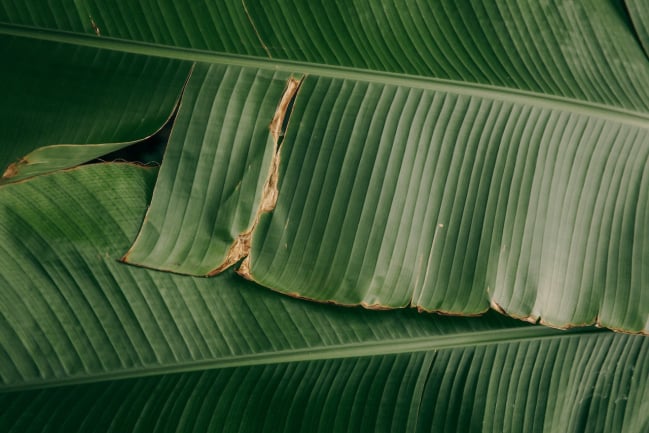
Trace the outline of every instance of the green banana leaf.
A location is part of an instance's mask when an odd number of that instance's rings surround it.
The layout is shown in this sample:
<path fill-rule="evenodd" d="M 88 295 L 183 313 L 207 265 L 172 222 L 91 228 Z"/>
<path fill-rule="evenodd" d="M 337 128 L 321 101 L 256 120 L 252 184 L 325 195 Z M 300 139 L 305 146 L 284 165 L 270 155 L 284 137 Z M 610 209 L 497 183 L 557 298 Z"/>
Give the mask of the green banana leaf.
<path fill-rule="evenodd" d="M 649 91 L 644 84 L 649 78 L 645 56 L 633 30 L 624 2 L 616 0 L 593 0 L 586 2 L 555 0 L 549 2 L 500 0 L 485 2 L 446 0 L 376 0 L 300 1 L 226 0 L 216 3 L 207 1 L 177 2 L 166 0 L 133 2 L 128 0 L 114 0 L 110 6 L 98 0 L 53 0 L 43 4 L 38 0 L 1 0 L 0 21 L 6 31 L 34 32 L 43 36 L 42 28 L 90 35 L 93 39 L 112 38 L 206 51 L 339 66 L 507 87 L 644 110 L 648 109 Z"/>
<path fill-rule="evenodd" d="M 318 359 L 318 351 L 355 350 L 354 346 L 378 346 L 374 350 L 382 350 L 382 342 L 393 344 L 439 344 L 427 337 L 471 333 L 475 331 L 502 330 L 505 334 L 563 335 L 558 331 L 534 327 L 496 316 L 476 324 L 468 318 L 437 318 L 422 316 L 413 311 L 374 312 L 361 309 L 343 309 L 299 301 L 264 290 L 229 272 L 214 278 L 193 278 L 124 265 L 117 260 L 138 230 L 152 191 L 157 169 L 126 164 L 106 163 L 87 166 L 0 187 L 2 296 L 0 309 L 3 320 L 1 377 L 4 388 L 9 389 L 91 380 L 96 377 L 128 376 L 175 369 L 184 364 L 195 367 L 263 363 L 265 358 L 289 359 L 294 356 Z M 497 335 L 482 335 L 488 340 Z"/>
<path fill-rule="evenodd" d="M 649 58 L 649 11 L 645 3 L 641 0 L 626 0 L 625 5 L 630 16 L 637 37 L 642 45 L 644 50 Z"/>
<path fill-rule="evenodd" d="M 644 174 L 649 151 L 646 145 L 649 117 L 643 114 L 557 101 L 550 106 L 541 98 L 484 91 L 466 95 L 463 87 L 410 82 L 410 86 L 306 76 L 290 111 L 281 149 L 277 151 L 266 125 L 271 123 L 287 77 L 270 82 L 270 70 L 211 68 L 190 79 L 178 120 L 143 229 L 124 261 L 150 267 L 195 275 L 211 274 L 249 254 L 241 273 L 267 287 L 299 297 L 375 308 L 413 306 L 424 310 L 458 314 L 479 314 L 491 306 L 514 316 L 562 327 L 592 323 L 635 332 L 647 332 L 649 310 L 644 269 L 649 260 L 647 221 L 649 181 Z M 273 152 L 277 155 L 279 201 L 261 210 L 263 186 L 271 176 Z M 190 118 L 195 113 L 211 113 L 207 122 Z M 248 250 L 229 256 L 248 242 Z M 241 242 L 252 231 L 252 239 Z"/>
<path fill-rule="evenodd" d="M 243 256 L 230 251 L 241 233 L 247 232 L 253 227 L 257 210 L 261 205 L 267 176 L 259 175 L 269 172 L 276 149 L 275 140 L 268 130 L 289 77 L 286 73 L 218 65 L 198 64 L 188 84 L 165 156 L 165 160 L 152 203 L 145 218 L 142 229 L 133 247 L 123 259 L 129 263 L 186 274 L 203 275 L 214 273 L 240 260 Z M 216 146 L 215 143 L 228 143 L 228 146 Z M 183 224 L 191 219 L 197 224 Z"/>
<path fill-rule="evenodd" d="M 0 168 L 4 171 L 2 183 L 17 181 L 31 176 L 77 165 L 122 148 L 152 135 L 163 126 L 171 116 L 190 68 L 190 63 L 169 59 L 139 56 L 126 53 L 51 42 L 0 35 L 0 56 L 8 60 L 0 72 L 0 83 L 3 100 L 0 110 Z"/>
<path fill-rule="evenodd" d="M 648 375 L 647 345 L 635 337 L 606 334 L 606 338 L 568 338 L 394 355 L 337 359 L 234 368 L 114 381 L 0 395 L 6 418 L 0 424 L 5 432 L 39 432 L 44 424 L 52 431 L 137 432 L 163 431 L 203 432 L 207 431 L 254 432 L 298 431 L 313 432 L 439 431 L 616 432 L 640 433 L 647 430 L 649 419 L 638 414 L 647 412 L 646 388 Z"/>
<path fill-rule="evenodd" d="M 459 314 L 479 314 L 491 305 L 514 316 L 562 327 L 593 323 L 633 331 L 649 331 L 649 281 L 645 275 L 649 257 L 649 181 L 647 177 L 649 117 L 628 115 L 628 119 L 557 104 L 551 110 L 529 97 L 520 102 L 506 96 L 485 97 L 435 90 L 310 76 L 301 85 L 281 151 L 279 168 L 278 203 L 271 213 L 264 214 L 252 236 L 250 253 L 243 273 L 263 285 L 301 297 L 380 308 L 410 306 L 425 310 Z"/>
<path fill-rule="evenodd" d="M 479 431 L 643 431 L 648 425 L 646 392 L 648 373 L 649 339 L 588 328 L 563 332 L 491 314 L 478 319 L 420 314 L 412 310 L 376 311 L 309 303 L 268 292 L 228 272 L 210 279 L 188 277 L 122 265 L 115 260 L 137 229 L 151 194 L 157 169 L 108 162 L 39 177 L 0 189 L 0 235 L 2 250 L 1 354 L 0 423 L 1 431 L 331 431 L 422 430 Z"/>
<path fill-rule="evenodd" d="M 439 102 L 445 110 L 429 124 L 442 139 L 427 141 L 443 157 L 439 172 L 448 174 L 450 193 L 434 197 L 441 209 L 458 218 L 448 222 L 429 217 L 421 229 L 455 231 L 428 251 L 446 274 L 434 280 L 442 289 L 447 282 L 459 285 L 444 295 L 444 305 L 413 295 L 414 306 L 465 314 L 482 311 L 488 306 L 556 326 L 595 323 L 631 332 L 647 332 L 647 180 L 646 128 L 649 65 L 642 49 L 642 9 L 613 2 L 49 2 L 0 0 L 0 35 L 43 57 L 56 48 L 59 62 L 49 68 L 53 76 L 84 67 L 74 63 L 74 52 L 87 58 L 128 58 L 122 70 L 106 74 L 120 81 L 131 63 L 160 62 L 153 79 L 135 66 L 130 84 L 158 80 L 148 97 L 137 90 L 113 90 L 120 101 L 112 113 L 81 121 L 51 108 L 41 115 L 56 119 L 17 141 L 21 152 L 6 153 L 9 163 L 44 145 L 68 142 L 79 127 L 81 144 L 71 153 L 55 150 L 53 167 L 35 174 L 82 163 L 80 155 L 101 122 L 118 126 L 119 104 L 135 104 L 152 120 L 145 135 L 132 134 L 123 144 L 152 133 L 169 117 L 192 62 L 196 62 L 159 174 L 156 169 L 131 164 L 101 164 L 41 176 L 0 187 L 0 431 L 645 431 L 649 429 L 647 339 L 588 327 L 562 331 L 512 320 L 491 311 L 478 318 L 421 314 L 411 308 L 386 311 L 308 303 L 268 291 L 226 269 L 238 239 L 249 257 L 240 273 L 295 296 L 388 306 L 393 301 L 357 295 L 367 293 L 344 278 L 345 291 L 333 300 L 322 278 L 307 271 L 318 254 L 307 239 L 304 251 L 282 252 L 282 236 L 341 233 L 329 221 L 346 217 L 347 211 L 326 202 L 309 219 L 298 208 L 314 211 L 305 178 L 289 176 L 297 167 L 332 157 L 347 163 L 330 169 L 351 171 L 356 157 L 345 159 L 347 152 L 374 152 L 379 163 L 394 143 L 395 152 L 425 146 L 426 139 L 393 140 L 411 129 L 407 117 L 419 113 L 404 94 Z M 377 176 L 357 163 L 366 172 L 337 179 L 334 173 L 306 172 L 308 183 L 364 196 L 363 190 L 391 198 L 383 189 L 374 189 Z M 146 250 L 159 248 L 135 264 L 190 274 L 225 271 L 208 279 L 125 265 L 117 260 L 130 248 L 131 259 L 142 239 Z M 500 243 L 480 243 L 481 249 L 465 252 L 462 247 L 483 238 L 478 226 L 493 224 L 509 246 L 507 260 L 499 264 Z M 490 177 L 488 167 L 503 160 L 503 171 L 495 171 L 504 191 L 494 189 L 494 201 L 472 180 Z M 27 96 L 14 90 L 16 108 L 2 101 L 4 111 L 41 118 Z M 536 266 L 552 281 L 538 302 L 520 287 L 535 289 Z M 351 275 L 367 265 L 364 256 L 334 255 Z M 52 108 L 74 91 L 74 86 L 57 80 L 59 92 L 41 99 Z M 368 194 L 370 230 L 389 211 Z M 263 206 L 275 174 L 277 204 Z M 487 296 L 466 289 L 496 279 Z M 268 100 L 248 89 L 270 82 Z M 335 244 L 331 237 L 314 238 L 331 255 Z M 544 197 L 536 213 L 526 213 L 525 202 Z M 170 267 L 159 261 L 181 240 Z M 543 169 L 535 178 L 528 170 L 535 154 Z M 285 89 L 304 76 L 295 99 Z M 368 247 L 361 229 L 353 251 Z M 3 72 L 6 82 L 20 82 L 17 72 Z M 82 80 L 98 92 L 105 88 L 89 78 Z M 20 50 L 8 51 L 11 64 L 18 62 Z M 357 218 L 363 207 L 352 205 L 349 218 Z M 3 131 L 16 124 L 2 117 Z M 397 237 L 400 225 L 384 229 Z M 240 153 L 247 145 L 261 154 Z M 219 214 L 228 197 L 236 201 Z M 286 115 L 278 129 L 275 114 Z M 44 88 L 57 88 L 46 76 Z"/>

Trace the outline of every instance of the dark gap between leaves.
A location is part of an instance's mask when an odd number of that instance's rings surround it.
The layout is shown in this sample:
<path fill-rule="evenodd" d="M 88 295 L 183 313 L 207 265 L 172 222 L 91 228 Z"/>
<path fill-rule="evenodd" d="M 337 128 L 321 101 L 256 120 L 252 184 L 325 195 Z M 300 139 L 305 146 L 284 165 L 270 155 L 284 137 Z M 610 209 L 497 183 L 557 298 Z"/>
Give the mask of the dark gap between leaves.
<path fill-rule="evenodd" d="M 174 113 L 160 130 L 150 137 L 124 148 L 87 162 L 83 165 L 107 162 L 128 162 L 146 165 L 160 165 L 172 130 L 175 119 L 177 113 Z"/>

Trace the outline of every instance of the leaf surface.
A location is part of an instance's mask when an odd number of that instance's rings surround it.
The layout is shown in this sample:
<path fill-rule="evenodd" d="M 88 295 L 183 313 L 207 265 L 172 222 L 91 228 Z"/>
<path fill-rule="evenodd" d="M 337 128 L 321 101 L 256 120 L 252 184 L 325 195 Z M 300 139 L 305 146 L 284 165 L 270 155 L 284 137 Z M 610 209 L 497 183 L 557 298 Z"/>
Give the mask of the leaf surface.
<path fill-rule="evenodd" d="M 285 430 L 306 431 L 407 429 L 411 431 L 450 430 L 497 432 L 509 429 L 554 432 L 643 432 L 649 422 L 646 404 L 648 340 L 644 338 L 591 329 L 561 331 L 530 325 L 493 314 L 477 319 L 422 315 L 410 310 L 380 312 L 306 303 L 268 292 L 227 273 L 211 279 L 187 277 L 119 264 L 115 259 L 137 229 L 152 190 L 156 169 L 120 164 L 99 164 L 39 177 L 0 189 L 0 234 L 2 241 L 2 303 L 0 426 L 3 431 L 267 431 Z M 37 253 L 43 260 L 29 261 Z"/>
<path fill-rule="evenodd" d="M 288 132 L 294 136 L 291 171 L 284 161 L 279 205 L 257 231 L 248 276 L 278 291 L 325 301 L 381 307 L 416 306 L 423 309 L 473 315 L 492 307 L 517 317 L 561 327 L 594 323 L 631 332 L 647 332 L 646 271 L 646 145 L 647 115 L 619 107 L 634 106 L 621 90 L 604 105 L 553 97 L 553 92 L 536 93 L 463 83 L 361 70 L 338 69 L 314 64 L 290 64 L 124 44 L 109 39 L 105 45 L 227 65 L 243 74 L 308 74 L 310 82 L 320 82 L 319 93 L 295 115 L 314 117 L 294 121 Z M 210 274 L 233 262 L 227 258 L 241 235 L 251 230 L 267 173 L 268 153 L 250 167 L 237 165 L 238 174 L 223 170 L 229 159 L 214 160 L 215 164 L 197 164 L 196 155 L 246 155 L 247 145 L 227 136 L 208 142 L 201 136 L 189 136 L 184 125 L 172 136 L 173 150 L 165 160 L 158 191 L 139 238 L 126 260 L 143 266 L 196 275 Z M 257 146 L 270 140 L 263 131 L 275 103 L 250 91 L 253 85 L 244 80 L 233 85 L 243 93 L 222 93 L 223 104 L 263 104 L 268 115 L 254 121 Z M 206 103 L 186 108 L 186 119 L 196 116 L 198 130 L 250 132 L 243 117 L 202 126 L 201 117 L 218 115 L 218 110 Z M 647 62 L 638 60 L 633 69 L 641 81 Z M 615 72 L 604 69 L 595 72 L 613 83 Z M 238 195 L 237 184 L 240 179 L 249 188 L 249 193 Z M 621 62 L 628 53 L 624 49 L 616 54 Z M 301 171 L 303 166 L 318 167 L 315 172 Z M 332 113 L 322 110 L 322 104 L 336 108 Z M 76 39 L 80 43 L 99 44 L 104 42 Z M 371 135 L 352 133 L 357 126 Z M 298 239 L 293 251 L 287 245 Z M 466 114 L 474 123 L 463 122 Z"/>
<path fill-rule="evenodd" d="M 312 277 L 292 263 L 312 257 L 318 241 L 337 246 L 329 235 L 348 232 L 350 222 L 357 222 L 359 238 L 336 247 L 342 257 L 352 257 L 343 271 L 348 278 L 381 283 L 366 271 L 371 254 L 355 254 L 375 246 L 392 260 L 379 243 L 363 243 L 395 209 L 380 201 L 418 175 L 415 164 L 397 173 L 383 157 L 393 147 L 428 151 L 419 164 L 436 162 L 429 185 L 440 189 L 424 198 L 440 205 L 423 214 L 420 238 L 445 222 L 432 218 L 441 211 L 458 218 L 443 237 L 445 248 L 430 244 L 431 263 L 443 259 L 434 280 L 441 289 L 432 300 L 482 310 L 487 305 L 559 325 L 597 322 L 629 331 L 646 330 L 646 139 L 649 65 L 620 1 L 596 0 L 591 2 L 443 1 L 297 2 L 293 1 L 131 2 L 0 0 L 0 32 L 6 40 L 23 40 L 25 54 L 48 47 L 61 47 L 62 59 L 73 62 L 75 53 L 110 53 L 109 59 L 135 59 L 134 82 L 150 80 L 137 62 L 193 62 L 216 75 L 236 71 L 237 78 L 308 76 L 294 106 L 280 159 L 283 185 L 276 208 L 263 218 L 253 245 L 252 276 L 307 282 Z M 266 290 L 227 271 L 215 278 L 195 278 L 119 264 L 118 260 L 136 236 L 153 193 L 156 169 L 105 163 L 43 176 L 0 188 L 0 429 L 4 431 L 339 431 L 407 430 L 422 431 L 644 432 L 649 429 L 647 339 L 589 328 L 563 331 L 534 326 L 490 312 L 478 319 L 419 314 L 411 309 L 377 311 L 301 302 Z M 313 201 L 315 188 L 331 189 L 360 199 L 315 216 L 318 223 L 305 228 L 290 202 L 300 194 Z M 288 229 L 310 234 L 303 255 L 281 258 L 286 266 L 258 272 L 263 250 L 275 253 Z M 189 206 L 193 181 L 174 182 L 162 167 L 158 183 L 181 191 L 174 213 L 189 212 L 211 222 L 223 200 L 203 203 L 214 208 L 206 213 Z M 279 104 L 235 94 L 248 88 L 218 78 L 210 83 L 230 96 L 218 100 L 276 108 Z M 208 226 L 175 217 L 156 243 L 171 245 L 166 235 L 188 239 Z M 174 147 L 195 151 L 242 150 L 237 139 L 206 143 L 201 139 L 174 142 Z M 72 117 L 62 113 L 41 138 L 58 129 L 70 132 L 101 124 L 103 117 L 66 127 Z M 499 291 L 459 298 L 443 281 L 457 283 L 457 294 L 494 278 Z M 291 193 L 296 164 L 314 163 L 330 176 L 313 173 Z M 262 162 L 259 171 L 242 170 L 235 177 L 249 179 L 255 198 L 268 175 Z M 248 227 L 250 212 L 226 220 L 228 242 Z M 64 80 L 60 89 L 50 82 L 47 104 L 59 104 L 75 86 Z M 203 103 L 185 119 L 211 119 L 220 110 Z M 290 283 L 290 293 L 322 293 L 322 278 L 314 286 Z M 442 115 L 419 128 L 407 118 L 430 112 Z M 231 124 L 191 124 L 199 131 L 227 129 Z M 387 242 L 405 229 L 396 224 L 385 229 Z M 237 202 L 236 209 L 257 209 L 248 197 Z M 481 247 L 477 253 L 463 251 L 462 241 Z M 188 136 L 190 123 L 175 130 L 175 137 Z M 209 167 L 193 174 L 210 177 L 219 171 Z M 376 169 L 366 168 L 366 155 L 375 155 Z M 414 300 L 428 303 L 430 293 L 422 290 Z M 268 120 L 246 122 L 240 124 L 266 128 Z M 377 209 L 370 226 L 364 224 L 373 205 Z M 173 99 L 171 92 L 160 91 L 154 98 Z M 320 161 L 328 158 L 344 165 L 330 167 Z M 22 78 L 10 73 L 9 82 L 20 84 Z M 166 155 L 167 167 L 182 164 Z M 432 103 L 412 105 L 412 96 Z M 336 200 L 318 204 L 325 212 Z M 319 112 L 338 106 L 329 117 Z M 8 163 L 26 153 L 9 154 Z"/>
<path fill-rule="evenodd" d="M 649 177 L 648 123 L 646 117 L 600 112 L 577 106 L 546 106 L 543 100 L 510 98 L 506 95 L 482 97 L 443 91 L 309 76 L 300 89 L 280 155 L 279 198 L 273 213 L 264 214 L 253 234 L 251 254 L 241 273 L 261 284 L 298 297 L 377 308 L 413 306 L 424 310 L 460 314 L 477 314 L 492 306 L 511 315 L 558 326 L 594 324 L 637 332 L 649 332 L 648 273 Z"/>
<path fill-rule="evenodd" d="M 3 412 L 0 424 L 6 432 L 38 432 L 44 424 L 51 426 L 50 431 L 144 432 L 173 431 L 197 432 L 208 431 L 251 432 L 280 431 L 326 432 L 331 431 L 450 431 L 483 432 L 521 431 L 532 432 L 615 432 L 642 433 L 649 427 L 646 393 L 649 374 L 648 339 L 641 337 L 599 334 L 449 349 L 415 353 L 288 363 L 201 371 L 22 392 L 0 395 Z"/>
<path fill-rule="evenodd" d="M 40 174 L 77 165 L 114 151 L 152 135 L 164 125 L 174 110 L 192 63 L 177 60 L 142 56 L 100 49 L 0 35 L 0 57 L 7 60 L 0 73 L 0 90 L 3 96 L 3 103 L 0 108 L 0 166 L 4 171 L 2 182 L 15 181 Z"/>
<path fill-rule="evenodd" d="M 264 198 L 265 186 L 276 151 L 277 141 L 269 129 L 290 76 L 285 73 L 257 69 L 199 63 L 196 67 L 186 89 L 166 152 L 152 202 L 137 239 L 124 258 L 125 262 L 153 268 L 194 275 L 213 274 L 238 261 L 245 256 L 243 233 L 251 231 Z"/>
<path fill-rule="evenodd" d="M 649 11 L 646 6 L 648 6 L 641 0 L 625 0 L 624 4 L 625 4 L 637 38 L 649 59 Z"/>
<path fill-rule="evenodd" d="M 0 374 L 2 390 L 91 381 L 175 371 L 347 356 L 442 347 L 469 341 L 488 341 L 560 334 L 556 331 L 533 327 L 494 315 L 479 323 L 466 318 L 436 318 L 411 311 L 376 312 L 360 309 L 345 309 L 298 301 L 263 289 L 229 272 L 214 278 L 195 278 L 124 265 L 117 261 L 138 230 L 150 198 L 157 169 L 124 164 L 95 164 L 39 177 L 0 188 L 0 318 Z"/>
<path fill-rule="evenodd" d="M 649 67 L 642 49 L 637 43 L 621 1 L 593 0 L 585 3 L 563 0 L 548 2 L 500 0 L 487 3 L 450 0 L 431 2 L 426 0 L 318 1 L 297 1 L 227 0 L 216 5 L 210 2 L 175 2 L 171 0 L 134 3 L 128 0 L 116 0 L 109 6 L 99 1 L 68 2 L 57 0 L 44 5 L 37 0 L 27 0 L 17 5 L 11 0 L 3 0 L 0 4 L 0 23 L 83 33 L 100 40 L 107 37 L 170 46 L 315 64 L 324 64 L 512 88 L 646 111 L 649 107 Z"/>

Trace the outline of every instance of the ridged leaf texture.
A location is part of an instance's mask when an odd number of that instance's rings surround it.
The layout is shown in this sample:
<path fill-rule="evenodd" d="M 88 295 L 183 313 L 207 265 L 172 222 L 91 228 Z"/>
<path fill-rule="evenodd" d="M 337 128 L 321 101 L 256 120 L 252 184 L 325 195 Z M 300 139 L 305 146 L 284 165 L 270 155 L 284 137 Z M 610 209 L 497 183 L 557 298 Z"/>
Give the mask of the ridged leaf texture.
<path fill-rule="evenodd" d="M 0 431 L 289 431 L 646 432 L 649 428 L 647 338 L 589 326 L 593 324 L 629 333 L 648 333 L 649 197 L 647 10 L 642 1 L 395 1 L 113 1 L 0 1 L 0 53 L 5 61 L 0 76 L 0 160 L 5 177 L 0 186 Z M 156 134 L 163 125 L 172 130 L 160 168 L 128 163 L 78 165 Z M 427 312 L 434 311 L 480 317 L 450 317 Z"/>

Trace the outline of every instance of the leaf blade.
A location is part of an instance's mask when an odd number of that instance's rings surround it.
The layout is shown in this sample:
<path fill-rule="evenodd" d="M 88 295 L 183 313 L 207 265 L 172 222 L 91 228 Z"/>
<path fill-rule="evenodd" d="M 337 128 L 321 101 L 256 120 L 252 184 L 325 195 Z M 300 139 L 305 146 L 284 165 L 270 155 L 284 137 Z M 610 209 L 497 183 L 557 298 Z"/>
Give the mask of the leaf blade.
<path fill-rule="evenodd" d="M 384 428 L 401 428 L 406 424 L 415 430 L 432 429 L 497 432 L 506 430 L 547 431 L 641 432 L 648 424 L 645 395 L 648 362 L 647 338 L 603 333 L 582 338 L 567 336 L 556 339 L 395 355 L 338 359 L 213 370 L 7 394 L 0 395 L 7 408 L 3 423 L 8 431 L 39 431 L 43 421 L 32 414 L 52 414 L 51 423 L 69 431 L 80 431 L 92 425 L 95 431 L 151 431 L 223 429 L 229 431 L 329 431 L 334 430 L 373 431 Z M 71 402 L 70 411 L 57 410 L 58 402 Z M 494 365 L 494 374 L 481 374 L 484 364 Z M 472 390 L 480 390 L 474 399 L 468 392 Z"/>
<path fill-rule="evenodd" d="M 214 274 L 240 260 L 247 253 L 234 251 L 246 233 L 251 231 L 264 200 L 264 186 L 269 175 L 277 144 L 276 132 L 270 131 L 274 116 L 289 77 L 285 74 L 268 71 L 215 65 L 198 64 L 186 90 L 162 166 L 150 208 L 135 242 L 123 259 L 126 263 L 197 276 Z"/>
<path fill-rule="evenodd" d="M 622 4 L 601 0 L 591 2 L 588 6 L 562 0 L 551 5 L 504 1 L 486 5 L 468 2 L 431 4 L 422 0 L 403 5 L 398 2 L 374 2 L 343 5 L 281 1 L 271 5 L 263 2 L 230 0 L 218 11 L 210 4 L 179 4 L 164 2 L 157 6 L 146 4 L 134 6 L 123 0 L 110 9 L 97 2 L 87 2 L 87 9 L 102 30 L 102 35 L 112 38 L 262 58 L 267 58 L 266 46 L 274 59 L 341 66 L 513 88 L 647 111 L 645 84 L 649 79 L 645 56 L 630 33 Z M 88 18 L 79 13 L 77 5 L 53 3 L 44 8 L 31 6 L 18 8 L 6 0 L 0 7 L 0 21 L 9 24 L 95 35 Z"/>
<path fill-rule="evenodd" d="M 647 332 L 647 303 L 630 301 L 644 298 L 643 264 L 649 259 L 642 254 L 646 211 L 644 168 L 647 162 L 646 127 L 636 128 L 570 112 L 449 93 L 310 76 L 306 80 L 292 114 L 297 127 L 288 131 L 281 158 L 279 200 L 273 214 L 263 216 L 252 240 L 252 250 L 242 274 L 266 286 L 291 295 L 322 301 L 379 308 L 409 306 L 455 314 L 478 314 L 490 306 L 518 317 L 562 327 L 596 323 L 635 332 Z"/>
<path fill-rule="evenodd" d="M 4 100 L 1 111 L 0 164 L 3 168 L 17 160 L 3 176 L 4 183 L 80 164 L 121 148 L 152 135 L 167 122 L 175 108 L 191 64 L 169 59 L 161 59 L 44 41 L 2 36 L 0 56 L 9 60 L 1 75 Z"/>
<path fill-rule="evenodd" d="M 107 162 L 42 176 L 0 188 L 0 258 L 1 280 L 0 373 L 2 391 L 80 383 L 220 367 L 380 354 L 390 350 L 400 351 L 421 350 L 506 339 L 560 335 L 559 331 L 533 327 L 494 314 L 477 323 L 467 318 L 449 318 L 420 315 L 415 311 L 377 312 L 306 303 L 267 291 L 229 273 L 209 279 L 183 276 L 120 264 L 116 261 L 137 231 L 153 188 L 156 169 Z"/>

